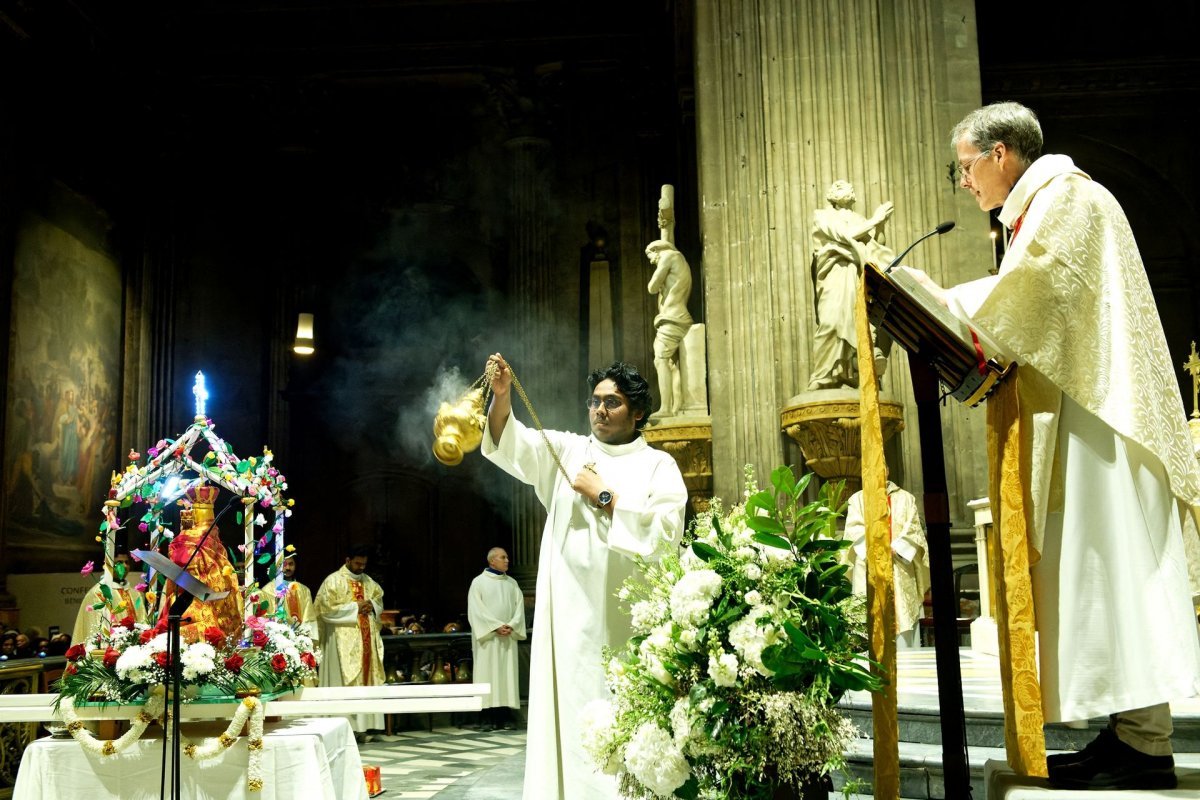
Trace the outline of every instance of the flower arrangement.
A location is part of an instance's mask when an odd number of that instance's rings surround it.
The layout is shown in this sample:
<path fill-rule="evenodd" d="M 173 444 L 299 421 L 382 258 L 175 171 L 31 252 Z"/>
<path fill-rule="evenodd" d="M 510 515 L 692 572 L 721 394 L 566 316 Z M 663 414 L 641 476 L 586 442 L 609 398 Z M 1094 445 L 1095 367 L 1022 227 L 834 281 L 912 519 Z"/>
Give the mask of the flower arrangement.
<path fill-rule="evenodd" d="M 613 700 L 589 703 L 583 722 L 585 745 L 599 769 L 618 776 L 624 798 L 771 798 L 777 786 L 803 787 L 808 780 L 839 768 L 855 727 L 834 708 L 844 691 L 881 688 L 866 659 L 865 604 L 855 597 L 838 554 L 846 545 L 836 534 L 834 524 L 841 511 L 841 485 L 823 485 L 815 502 L 802 500 L 812 475 L 796 480 L 786 465 L 772 472 L 770 489 L 760 490 L 749 467 L 745 500 L 724 514 L 719 499 L 691 525 L 682 551 L 642 567 L 644 575 L 626 581 L 618 596 L 630 606 L 634 635 L 625 649 L 608 654 L 606 672 Z"/>
<path fill-rule="evenodd" d="M 247 641 L 229 641 L 220 628 L 208 627 L 202 641 L 180 643 L 180 675 L 184 701 L 194 699 L 203 687 L 212 687 L 211 694 L 232 696 L 254 691 L 285 691 L 300 686 L 315 674 L 319 656 L 310 637 L 286 624 L 260 617 L 247 618 Z M 154 626 L 134 622 L 132 616 L 114 622 L 107 634 L 101 634 L 94 650 L 77 643 L 66 652 L 68 663 L 57 686 L 60 696 L 76 703 L 87 701 L 130 703 L 146 698 L 151 690 L 166 683 L 171 666 L 166 625 L 163 621 Z"/>

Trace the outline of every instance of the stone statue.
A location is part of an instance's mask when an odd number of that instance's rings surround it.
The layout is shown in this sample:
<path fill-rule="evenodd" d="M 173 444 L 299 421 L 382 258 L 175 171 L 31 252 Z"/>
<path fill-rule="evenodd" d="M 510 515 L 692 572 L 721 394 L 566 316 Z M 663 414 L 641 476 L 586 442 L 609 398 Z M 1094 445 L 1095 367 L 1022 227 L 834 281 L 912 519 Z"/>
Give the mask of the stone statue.
<path fill-rule="evenodd" d="M 649 293 L 658 295 L 658 313 L 655 318 L 654 362 L 658 378 L 661 406 L 653 415 L 663 417 L 676 415 L 683 405 L 683 393 L 679 359 L 680 343 L 693 325 L 693 320 L 687 306 L 692 284 L 691 270 L 685 258 L 673 244 L 662 238 L 649 243 L 645 251 L 654 271 L 647 288 Z"/>
<path fill-rule="evenodd" d="M 816 296 L 817 330 L 814 339 L 813 368 L 807 390 L 858 386 L 857 352 L 854 313 L 855 296 L 864 263 L 887 264 L 895 254 L 881 242 L 884 226 L 895 208 L 890 200 L 881 204 L 869 220 L 852 210 L 856 200 L 853 185 L 840 179 L 830 186 L 826 198 L 831 207 L 814 211 L 812 232 L 813 253 L 811 266 Z M 881 375 L 886 364 L 886 351 L 890 349 L 890 340 L 877 341 L 875 359 Z"/>

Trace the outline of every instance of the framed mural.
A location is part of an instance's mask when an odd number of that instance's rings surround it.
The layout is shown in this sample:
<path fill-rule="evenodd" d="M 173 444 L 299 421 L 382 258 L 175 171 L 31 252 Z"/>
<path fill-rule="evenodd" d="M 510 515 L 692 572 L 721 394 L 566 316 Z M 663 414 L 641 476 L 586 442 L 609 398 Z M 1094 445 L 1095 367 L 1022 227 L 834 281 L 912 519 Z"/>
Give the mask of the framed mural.
<path fill-rule="evenodd" d="M 119 415 L 123 287 L 120 267 L 110 256 L 41 216 L 26 214 L 17 233 L 12 282 L 12 305 L 2 484 L 7 518 L 4 522 L 10 564 L 20 563 L 21 571 L 73 570 L 99 549 L 94 540 L 112 469 L 116 466 Z"/>

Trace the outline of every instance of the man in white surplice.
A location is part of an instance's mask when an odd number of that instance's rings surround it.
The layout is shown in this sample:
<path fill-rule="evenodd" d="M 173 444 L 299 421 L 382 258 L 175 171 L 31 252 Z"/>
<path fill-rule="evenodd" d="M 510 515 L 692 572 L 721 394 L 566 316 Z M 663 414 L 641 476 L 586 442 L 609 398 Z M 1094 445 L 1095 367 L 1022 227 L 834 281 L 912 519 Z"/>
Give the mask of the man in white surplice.
<path fill-rule="evenodd" d="M 507 552 L 499 547 L 493 547 L 487 554 L 487 568 L 471 582 L 468 597 L 468 615 L 472 637 L 473 675 L 475 683 L 490 683 L 490 693 L 484 700 L 482 719 L 484 729 L 514 728 L 511 709 L 520 709 L 520 698 L 518 680 L 518 641 L 527 637 L 523 594 L 517 582 L 507 574 L 509 559 Z"/>
<path fill-rule="evenodd" d="M 920 271 L 911 271 L 956 314 L 987 335 L 1019 366 L 1020 415 L 1033 461 L 1023 474 L 1032 502 L 1031 544 L 1040 556 L 1032 570 L 1044 711 L 1047 722 L 1111 715 L 1108 728 L 1082 751 L 1049 757 L 1051 783 L 1064 788 L 1155 789 L 1175 786 L 1168 701 L 1200 694 L 1200 647 L 1192 603 L 1197 545 L 1193 514 L 1200 501 L 1200 474 L 1190 449 L 1181 397 L 1148 279 L 1125 215 L 1113 196 L 1062 155 L 1041 155 L 1042 131 L 1034 113 L 1017 103 L 997 103 L 971 113 L 955 128 L 952 138 L 962 172 L 962 186 L 974 194 L 982 210 L 1001 208 L 999 219 L 1013 234 L 998 274 L 943 291 Z"/>
<path fill-rule="evenodd" d="M 915 496 L 888 480 L 887 493 L 891 524 L 891 545 L 893 553 L 893 576 L 897 638 L 897 646 L 905 649 L 919 646 L 916 629 L 923 612 L 924 595 L 930 584 L 930 576 L 926 532 L 918 512 Z M 864 516 L 863 494 L 861 490 L 852 495 L 847 504 L 844 538 L 851 542 L 852 546 L 844 551 L 843 560 L 852 567 L 850 573 L 853 592 L 864 597 L 867 592 L 866 528 Z"/>
<path fill-rule="evenodd" d="M 579 712 L 592 700 L 609 698 L 603 667 L 603 646 L 623 647 L 632 633 L 628 614 L 619 607 L 614 593 L 637 568 L 634 557 L 654 558 L 680 543 L 687 493 L 679 468 L 668 454 L 650 448 L 640 433 L 652 408 L 649 386 L 633 367 L 619 362 L 588 375 L 590 436 L 544 431 L 570 479 L 565 478 L 540 435 L 511 416 L 512 373 L 498 353 L 488 360 L 495 370 L 492 399 L 481 452 L 515 478 L 533 486 L 548 514 L 540 545 L 531 663 L 524 799 L 529 800 L 587 800 L 618 797 L 615 778 L 598 773 L 582 747 Z"/>
<path fill-rule="evenodd" d="M 369 549 L 362 545 L 353 545 L 348 549 L 345 564 L 322 582 L 314 602 L 315 611 L 321 624 L 322 654 L 318 683 L 322 687 L 384 685 L 383 648 L 380 630 L 383 591 L 381 586 L 365 572 L 368 563 Z M 348 715 L 351 725 L 362 740 L 368 741 L 374 736 L 368 731 L 382 731 L 386 722 L 382 714 L 361 713 Z"/>

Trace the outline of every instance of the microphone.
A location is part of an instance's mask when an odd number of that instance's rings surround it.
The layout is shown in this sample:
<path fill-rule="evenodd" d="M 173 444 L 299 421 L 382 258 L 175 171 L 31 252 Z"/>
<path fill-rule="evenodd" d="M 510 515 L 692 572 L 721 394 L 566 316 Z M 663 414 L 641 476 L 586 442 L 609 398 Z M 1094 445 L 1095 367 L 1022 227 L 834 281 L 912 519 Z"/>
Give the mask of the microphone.
<path fill-rule="evenodd" d="M 932 236 L 944 234 L 954 228 L 956 223 L 953 221 L 944 221 L 936 226 L 936 228 L 922 236 L 911 244 L 882 271 L 886 274 L 890 273 L 895 266 L 918 244 Z"/>

